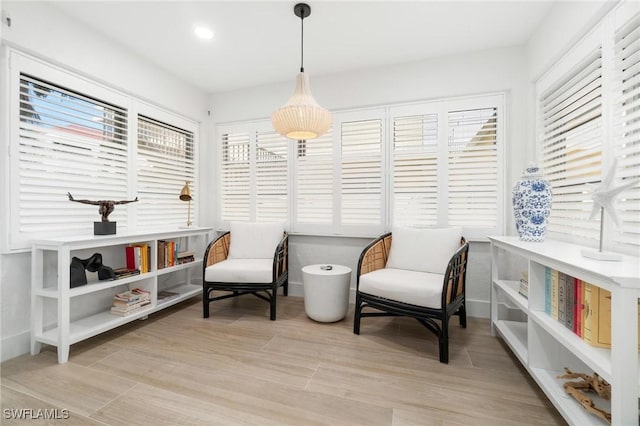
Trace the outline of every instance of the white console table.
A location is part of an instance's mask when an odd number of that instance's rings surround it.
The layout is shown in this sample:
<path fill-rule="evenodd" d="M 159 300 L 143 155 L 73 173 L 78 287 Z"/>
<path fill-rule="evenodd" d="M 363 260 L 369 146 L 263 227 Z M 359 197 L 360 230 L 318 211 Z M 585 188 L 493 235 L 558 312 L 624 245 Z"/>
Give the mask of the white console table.
<path fill-rule="evenodd" d="M 612 393 L 610 408 L 613 425 L 638 425 L 639 370 L 638 343 L 638 299 L 640 295 L 640 259 L 626 255 L 621 262 L 596 261 L 581 256 L 581 246 L 550 240 L 543 242 L 523 242 L 517 237 L 489 237 L 491 244 L 492 279 L 491 292 L 491 332 L 498 332 L 517 357 L 570 425 L 607 425 L 604 421 L 586 411 L 580 404 L 565 393 L 562 386 L 565 380 L 559 379 L 564 367 L 569 367 L 572 371 L 588 373 L 596 372 L 611 385 Z M 545 268 L 555 269 L 610 291 L 612 296 L 611 329 L 612 349 L 599 348 L 590 345 L 545 312 Z M 519 271 L 513 271 L 513 265 L 524 265 L 522 269 L 528 271 L 529 286 L 528 299 L 518 293 Z M 527 317 L 523 320 L 515 321 L 505 315 L 501 305 L 519 310 Z"/>
<path fill-rule="evenodd" d="M 42 343 L 57 346 L 59 364 L 67 362 L 70 345 L 150 314 L 202 293 L 202 287 L 191 283 L 191 274 L 194 269 L 199 272 L 202 267 L 202 253 L 197 253 L 195 261 L 158 270 L 158 241 L 177 241 L 181 242 L 180 251 L 194 250 L 196 239 L 202 238 L 202 248 L 211 238 L 211 228 L 186 228 L 181 229 L 96 236 L 92 235 L 34 241 L 32 248 L 31 293 L 31 355 L 38 354 Z M 70 289 L 70 264 L 72 256 L 86 257 L 95 252 L 103 254 L 103 263 L 114 268 L 126 266 L 125 247 L 131 244 L 146 244 L 150 247 L 149 272 L 116 280 L 90 280 L 87 284 Z M 151 292 L 151 304 L 146 308 L 124 317 L 111 314 L 110 309 L 113 294 L 138 287 Z M 72 300 L 83 296 L 107 301 L 99 312 L 79 318 L 72 316 Z M 175 271 L 185 271 L 185 282 L 172 288 L 159 289 L 158 280 Z M 53 300 L 57 308 L 55 324 L 44 324 L 51 320 L 45 317 L 45 302 Z M 175 292 L 179 295 L 166 300 L 158 301 L 157 294 L 160 289 Z"/>

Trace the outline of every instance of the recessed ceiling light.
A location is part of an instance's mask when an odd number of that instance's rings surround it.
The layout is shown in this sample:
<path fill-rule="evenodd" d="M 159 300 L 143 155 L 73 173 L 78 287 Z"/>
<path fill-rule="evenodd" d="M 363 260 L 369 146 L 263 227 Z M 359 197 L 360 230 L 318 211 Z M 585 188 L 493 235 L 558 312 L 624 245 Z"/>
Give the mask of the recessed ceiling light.
<path fill-rule="evenodd" d="M 195 34 L 199 37 L 203 39 L 208 40 L 213 38 L 213 33 L 209 28 L 202 26 L 196 26 L 194 30 Z"/>

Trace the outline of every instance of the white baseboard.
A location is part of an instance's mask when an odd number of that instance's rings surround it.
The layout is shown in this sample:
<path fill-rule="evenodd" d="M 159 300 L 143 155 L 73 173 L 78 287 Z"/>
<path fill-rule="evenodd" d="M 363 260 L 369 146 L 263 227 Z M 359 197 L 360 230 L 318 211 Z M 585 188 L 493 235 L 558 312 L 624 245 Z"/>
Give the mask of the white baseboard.
<path fill-rule="evenodd" d="M 468 299 L 466 304 L 467 310 L 467 315 L 471 317 L 486 318 L 490 318 L 490 305 L 489 301 L 477 300 Z M 304 291 L 303 284 L 298 282 L 293 282 L 289 281 L 289 296 L 296 297 L 304 297 Z M 349 301 L 351 304 L 355 303 L 355 289 L 350 289 Z"/>
<path fill-rule="evenodd" d="M 4 338 L 0 342 L 0 361 L 2 362 L 30 352 L 30 330 L 16 335 Z"/>

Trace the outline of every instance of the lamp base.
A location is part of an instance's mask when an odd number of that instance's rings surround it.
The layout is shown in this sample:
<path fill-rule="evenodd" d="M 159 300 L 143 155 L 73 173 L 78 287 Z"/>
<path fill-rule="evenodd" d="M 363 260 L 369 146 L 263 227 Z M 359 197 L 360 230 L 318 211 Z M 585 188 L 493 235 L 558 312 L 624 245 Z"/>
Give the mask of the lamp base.
<path fill-rule="evenodd" d="M 595 260 L 602 261 L 621 261 L 623 256 L 617 253 L 603 251 L 599 251 L 591 249 L 589 250 L 586 249 L 581 251 L 582 256 L 588 258 Z"/>

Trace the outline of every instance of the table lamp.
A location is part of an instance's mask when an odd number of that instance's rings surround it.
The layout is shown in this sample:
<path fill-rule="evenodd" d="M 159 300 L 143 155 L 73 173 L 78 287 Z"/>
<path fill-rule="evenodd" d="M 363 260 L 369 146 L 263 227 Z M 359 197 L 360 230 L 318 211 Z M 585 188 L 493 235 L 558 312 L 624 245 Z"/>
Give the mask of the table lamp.
<path fill-rule="evenodd" d="M 190 206 L 192 198 L 189 186 L 189 181 L 186 181 L 185 184 L 182 189 L 179 198 L 183 201 L 188 201 L 188 208 L 187 227 L 191 227 L 192 223 L 190 217 Z"/>

